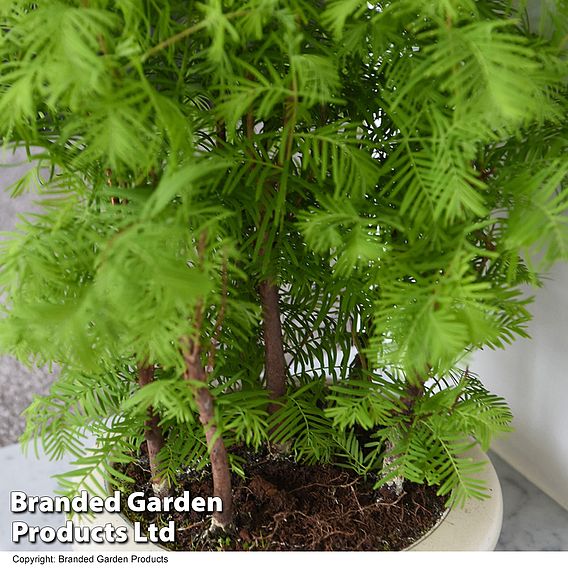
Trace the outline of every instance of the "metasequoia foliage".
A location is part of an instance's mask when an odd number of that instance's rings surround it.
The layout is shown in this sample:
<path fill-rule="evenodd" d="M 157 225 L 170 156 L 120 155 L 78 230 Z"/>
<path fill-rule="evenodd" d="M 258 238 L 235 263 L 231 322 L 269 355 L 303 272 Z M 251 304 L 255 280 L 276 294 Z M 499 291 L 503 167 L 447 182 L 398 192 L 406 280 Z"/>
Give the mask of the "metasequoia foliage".
<path fill-rule="evenodd" d="M 546 2 L 536 23 L 524 17 L 525 3 L 500 0 L 402 0 L 371 3 L 360 0 L 206 0 L 198 1 L 13 0 L 0 3 L 0 134 L 5 148 L 24 148 L 36 167 L 12 186 L 12 195 L 36 191 L 42 211 L 25 217 L 1 247 L 0 284 L 4 302 L 0 341 L 4 350 L 29 363 L 56 363 L 62 371 L 50 394 L 32 402 L 25 440 L 39 439 L 52 458 L 70 451 L 80 468 L 60 479 L 67 492 L 89 483 L 95 466 L 119 484 L 122 476 L 112 465 L 135 455 L 149 426 L 159 428 L 165 443 L 155 456 L 156 478 L 173 486 L 180 467 L 209 468 L 211 451 L 221 458 L 212 465 L 226 501 L 230 501 L 229 467 L 242 475 L 242 464 L 230 448 L 271 444 L 308 462 L 339 462 L 365 475 L 379 472 L 379 484 L 398 478 L 438 485 L 451 504 L 486 495 L 475 476 L 481 466 L 462 455 L 473 442 L 487 448 L 493 436 L 509 429 L 510 413 L 503 400 L 489 393 L 467 367 L 466 355 L 479 348 L 501 348 L 525 332 L 530 313 L 521 285 L 539 285 L 539 274 L 568 256 L 566 41 L 568 16 L 565 2 Z M 139 353 L 153 370 L 153 381 L 138 381 Z M 88 433 L 98 439 L 94 449 L 82 448 Z"/>

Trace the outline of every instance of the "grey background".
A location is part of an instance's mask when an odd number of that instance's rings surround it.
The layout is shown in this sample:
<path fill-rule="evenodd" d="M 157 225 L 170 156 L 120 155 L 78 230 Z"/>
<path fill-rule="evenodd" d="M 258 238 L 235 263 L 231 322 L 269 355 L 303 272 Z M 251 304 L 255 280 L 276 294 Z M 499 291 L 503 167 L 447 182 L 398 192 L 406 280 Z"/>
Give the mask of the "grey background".
<path fill-rule="evenodd" d="M 0 355 L 0 447 L 16 442 L 23 429 L 24 421 L 21 413 L 30 403 L 34 394 L 42 394 L 47 393 L 54 376 L 45 369 L 30 369 L 10 357 Z M 0 231 L 10 231 L 15 228 L 20 214 L 34 210 L 34 201 L 38 194 L 27 193 L 12 200 L 6 189 L 31 169 L 24 150 L 18 150 L 15 154 L 7 151 L 0 151 Z M 0 235 L 0 240 L 5 239 L 5 235 Z"/>

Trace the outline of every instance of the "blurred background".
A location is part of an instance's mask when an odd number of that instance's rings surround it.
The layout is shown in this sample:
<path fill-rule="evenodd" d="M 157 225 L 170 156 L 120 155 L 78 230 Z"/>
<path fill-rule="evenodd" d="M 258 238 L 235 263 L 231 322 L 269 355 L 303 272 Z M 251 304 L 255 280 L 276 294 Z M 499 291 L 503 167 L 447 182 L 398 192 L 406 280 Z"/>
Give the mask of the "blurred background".
<path fill-rule="evenodd" d="M 0 355 L 0 447 L 16 442 L 23 429 L 24 419 L 20 414 L 31 401 L 33 394 L 42 394 L 48 391 L 53 375 L 46 370 L 28 369 L 13 359 L 5 356 Z M 11 199 L 7 190 L 11 185 L 22 177 L 31 167 L 24 150 L 13 153 L 0 150 L 0 241 L 6 237 L 1 232 L 13 230 L 21 213 L 34 211 L 35 207 L 33 203 L 37 195 L 28 193 L 15 199 Z"/>

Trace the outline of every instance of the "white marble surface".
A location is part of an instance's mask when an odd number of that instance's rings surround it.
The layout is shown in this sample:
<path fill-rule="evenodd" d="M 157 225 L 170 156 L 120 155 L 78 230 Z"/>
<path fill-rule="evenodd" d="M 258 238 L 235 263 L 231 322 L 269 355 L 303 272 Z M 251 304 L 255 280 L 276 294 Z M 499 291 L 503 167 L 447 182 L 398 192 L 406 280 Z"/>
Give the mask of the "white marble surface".
<path fill-rule="evenodd" d="M 496 550 L 507 551 L 568 551 L 568 512 L 499 457 L 492 453 L 490 455 L 495 468 L 498 473 L 502 487 L 504 504 L 504 517 L 501 535 Z"/>
<path fill-rule="evenodd" d="M 31 451 L 29 456 L 23 457 L 20 445 L 11 445 L 0 448 L 0 467 L 2 483 L 0 489 L 0 551 L 24 550 L 43 551 L 70 550 L 70 545 L 37 543 L 38 544 L 20 543 L 13 543 L 11 539 L 11 526 L 13 521 L 23 521 L 32 526 L 48 526 L 57 527 L 65 524 L 64 514 L 28 513 L 10 513 L 10 492 L 16 490 L 25 492 L 29 495 L 53 495 L 56 489 L 57 482 L 50 476 L 70 470 L 67 462 L 50 462 L 44 457 L 37 460 Z"/>
<path fill-rule="evenodd" d="M 20 414 L 30 403 L 34 395 L 47 393 L 55 375 L 50 373 L 45 369 L 28 369 L 11 357 L 0 355 L 0 447 L 16 442 L 24 427 L 24 419 Z M 32 192 L 22 195 L 15 199 L 10 198 L 7 188 L 23 176 L 31 167 L 27 160 L 25 152 L 22 148 L 14 153 L 0 149 L 0 243 L 5 237 L 1 232 L 14 230 L 20 216 L 26 212 L 37 211 L 34 201 L 38 195 Z"/>
<path fill-rule="evenodd" d="M 551 499 L 495 454 L 490 455 L 501 482 L 504 502 L 504 521 L 501 535 L 496 550 L 507 551 L 542 551 L 547 550 L 568 551 L 568 512 Z M 32 456 L 24 457 L 18 444 L 0 448 L 0 469 L 3 483 L 0 492 L 0 551 L 21 550 L 58 550 L 69 549 L 69 545 L 53 544 L 19 545 L 11 542 L 11 523 L 15 520 L 23 520 L 31 525 L 56 527 L 64 524 L 65 520 L 63 514 L 12 514 L 9 510 L 9 494 L 11 490 L 21 490 L 31 495 L 53 495 L 57 484 L 50 476 L 68 470 L 68 464 L 64 462 L 50 462 L 44 458 L 38 460 Z"/>

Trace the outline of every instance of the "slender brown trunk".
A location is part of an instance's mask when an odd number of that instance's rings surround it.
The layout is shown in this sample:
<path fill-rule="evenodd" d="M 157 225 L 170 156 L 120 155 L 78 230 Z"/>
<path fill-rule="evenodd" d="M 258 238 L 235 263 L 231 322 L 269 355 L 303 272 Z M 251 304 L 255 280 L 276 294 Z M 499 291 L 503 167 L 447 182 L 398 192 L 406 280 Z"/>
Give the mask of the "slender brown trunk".
<path fill-rule="evenodd" d="M 217 435 L 217 428 L 215 424 L 214 400 L 207 386 L 207 376 L 201 361 L 201 349 L 197 343 L 190 341 L 188 348 L 184 355 L 186 365 L 185 376 L 186 380 L 201 381 L 203 386 L 196 388 L 195 398 L 199 413 L 200 421 L 204 428 L 209 451 L 212 471 L 214 496 L 220 497 L 224 510 L 213 512 L 213 527 L 218 527 L 226 531 L 232 523 L 233 513 L 231 476 L 227 453 L 222 437 Z"/>
<path fill-rule="evenodd" d="M 218 433 L 215 421 L 215 406 L 213 397 L 208 389 L 207 373 L 201 361 L 202 348 L 199 339 L 203 324 L 203 303 L 200 299 L 195 307 L 194 322 L 196 333 L 195 339 L 186 338 L 182 339 L 182 350 L 185 362 L 185 369 L 184 376 L 186 380 L 193 381 L 194 395 L 199 414 L 200 421 L 204 429 L 209 453 L 213 479 L 213 495 L 220 498 L 222 503 L 222 510 L 213 512 L 211 529 L 219 528 L 224 531 L 228 530 L 232 523 L 233 511 L 231 473 L 229 465 L 227 452 L 222 438 Z M 197 247 L 200 268 L 203 270 L 207 239 L 207 234 L 205 230 L 200 235 Z M 218 335 L 224 313 L 224 306 L 220 312 L 215 327 L 214 335 Z M 214 354 L 210 351 L 208 355 L 209 362 L 214 363 Z M 195 387 L 195 381 L 202 384 Z M 211 349 L 215 349 L 214 340 Z M 224 274 L 224 291 L 226 283 Z"/>
<path fill-rule="evenodd" d="M 275 400 L 283 396 L 286 391 L 286 366 L 284 352 L 282 331 L 280 315 L 278 286 L 268 280 L 264 280 L 258 285 L 261 299 L 263 319 L 263 329 L 265 349 L 265 367 L 266 385 L 271 399 Z M 270 403 L 268 412 L 273 413 L 278 409 L 278 404 Z"/>
<path fill-rule="evenodd" d="M 259 286 L 263 318 L 263 329 L 265 348 L 265 372 L 267 389 L 271 399 L 275 400 L 283 396 L 286 392 L 286 374 L 287 368 L 285 360 L 282 327 L 280 313 L 278 288 L 271 279 L 264 279 Z M 280 166 L 292 158 L 294 131 L 297 118 L 297 111 L 298 97 L 296 76 L 292 80 L 292 95 L 287 99 L 284 110 L 284 122 L 283 126 L 286 136 L 283 155 L 280 151 L 278 161 Z M 252 113 L 249 113 L 251 118 L 247 117 L 247 134 L 250 139 L 254 135 Z M 267 410 L 272 415 L 280 406 L 272 402 Z M 261 249 L 260 254 L 264 254 L 265 250 Z M 267 235 L 262 236 L 266 242 Z M 275 190 L 279 189 L 277 184 Z"/>
<path fill-rule="evenodd" d="M 280 315 L 278 287 L 269 279 L 263 279 L 259 285 L 259 291 L 261 303 L 263 320 L 263 333 L 265 356 L 265 375 L 267 391 L 271 400 L 275 400 L 283 396 L 286 392 L 286 366 L 284 352 L 282 329 Z M 252 145 L 255 133 L 254 128 L 255 124 L 254 113 L 252 107 L 246 114 L 244 123 L 246 136 Z M 263 257 L 266 252 L 267 234 L 260 236 L 263 241 L 258 254 Z M 292 137 L 289 131 L 286 146 L 285 159 L 289 158 L 290 154 L 288 147 Z M 268 411 L 271 415 L 280 407 L 273 402 L 268 406 Z M 286 108 L 285 128 L 288 123 L 290 109 Z M 265 213 L 262 209 L 261 216 L 260 227 Z M 252 157 L 254 157 L 254 150 L 251 146 Z"/>
<path fill-rule="evenodd" d="M 426 378 L 416 373 L 414 382 L 409 381 L 407 376 L 405 388 L 405 395 L 400 399 L 404 406 L 403 413 L 408 416 L 411 421 L 414 408 L 419 399 L 424 395 L 424 385 Z M 395 476 L 391 481 L 387 482 L 387 486 L 399 496 L 404 492 L 404 476 Z M 383 458 L 383 470 L 386 475 L 392 471 L 392 465 L 400 456 L 396 454 Z M 385 440 L 385 449 L 387 453 L 392 451 L 400 439 L 394 434 L 392 438 Z"/>
<path fill-rule="evenodd" d="M 401 401 L 406 406 L 405 413 L 411 417 L 416 403 L 424 394 L 424 389 L 425 377 L 417 375 L 414 383 L 410 382 L 407 378 L 405 388 L 405 396 L 401 397 Z"/>
<path fill-rule="evenodd" d="M 386 486 L 394 492 L 398 496 L 402 495 L 404 491 L 404 484 L 405 480 L 403 476 L 397 475 L 388 482 L 387 481 Z M 391 473 L 392 468 L 392 464 L 401 456 L 397 455 L 391 455 L 384 458 L 383 461 L 383 471 L 385 475 Z M 389 439 L 385 441 L 385 448 L 387 452 L 392 452 L 393 448 L 395 447 L 395 443 Z"/>
<path fill-rule="evenodd" d="M 226 137 L 226 126 L 224 122 L 219 120 L 216 124 L 216 132 L 218 139 L 222 142 L 226 142 L 227 138 Z"/>
<path fill-rule="evenodd" d="M 154 494 L 158 497 L 162 498 L 171 494 L 171 489 L 167 480 L 161 476 L 160 465 L 157 456 L 164 446 L 164 438 L 159 423 L 159 416 L 154 411 L 153 407 L 150 406 L 147 411 L 147 418 L 145 422 L 145 429 L 144 434 L 147 448 L 152 479 L 152 487 Z M 139 368 L 139 384 L 141 388 L 153 382 L 154 378 L 154 365 L 143 364 Z"/>

